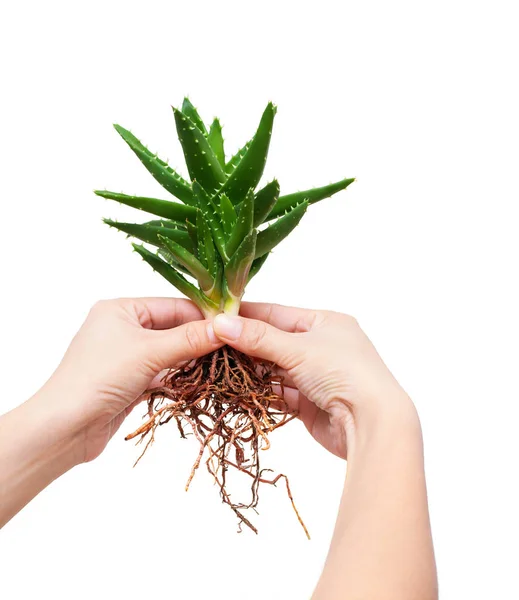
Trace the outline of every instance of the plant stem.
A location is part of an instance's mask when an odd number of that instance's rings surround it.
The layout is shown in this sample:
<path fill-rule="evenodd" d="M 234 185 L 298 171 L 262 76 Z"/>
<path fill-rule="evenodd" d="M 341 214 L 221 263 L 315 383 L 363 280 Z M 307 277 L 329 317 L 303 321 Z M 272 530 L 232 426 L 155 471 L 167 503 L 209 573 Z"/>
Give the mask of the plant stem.
<path fill-rule="evenodd" d="M 241 298 L 234 296 L 228 289 L 226 297 L 224 304 L 224 308 L 223 312 L 228 315 L 233 316 L 237 316 L 239 313 Z"/>

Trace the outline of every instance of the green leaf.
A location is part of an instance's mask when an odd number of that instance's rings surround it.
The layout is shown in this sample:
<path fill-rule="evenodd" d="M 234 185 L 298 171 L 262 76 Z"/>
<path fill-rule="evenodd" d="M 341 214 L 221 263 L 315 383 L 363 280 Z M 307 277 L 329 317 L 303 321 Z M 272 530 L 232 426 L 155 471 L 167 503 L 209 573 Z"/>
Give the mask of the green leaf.
<path fill-rule="evenodd" d="M 173 256 L 166 250 L 162 248 L 158 248 L 157 254 L 169 264 L 176 269 L 190 276 L 192 275 L 188 270 L 175 260 Z"/>
<path fill-rule="evenodd" d="M 255 189 L 262 176 L 267 157 L 271 136 L 274 117 L 276 113 L 276 109 L 272 103 L 269 103 L 266 108 L 262 116 L 258 129 L 249 147 L 241 160 L 234 170 L 221 190 L 227 194 L 232 202 L 236 204 L 243 200 L 247 192 L 250 188 Z"/>
<path fill-rule="evenodd" d="M 325 186 L 304 191 L 298 192 L 280 197 L 272 210 L 266 220 L 270 220 L 279 216 L 303 201 L 307 200 L 309 205 L 329 197 L 342 190 L 346 189 L 356 179 L 352 178 L 348 178 Z"/>
<path fill-rule="evenodd" d="M 292 209 L 287 214 L 280 218 L 271 225 L 259 233 L 256 245 L 256 259 L 269 252 L 283 240 L 286 236 L 290 234 L 300 221 L 308 206 L 308 202 L 305 201 Z"/>
<path fill-rule="evenodd" d="M 232 173 L 241 161 L 243 157 L 246 153 L 250 146 L 253 140 L 249 140 L 229 161 L 225 165 L 225 171 L 228 175 Z"/>
<path fill-rule="evenodd" d="M 161 217 L 175 221 L 185 222 L 187 220 L 194 222 L 196 219 L 196 208 L 178 203 L 160 199 L 128 195 L 109 191 L 95 190 L 94 193 L 99 196 L 107 199 L 114 200 L 120 203 L 152 214 Z"/>
<path fill-rule="evenodd" d="M 220 194 L 220 215 L 224 231 L 227 237 L 230 235 L 236 222 L 237 218 L 236 210 L 233 205 L 229 199 L 225 194 Z"/>
<path fill-rule="evenodd" d="M 186 225 L 187 231 L 192 243 L 193 247 L 193 248 L 197 248 L 198 244 L 197 231 L 197 226 L 192 223 L 188 221 L 187 220 Z M 199 211 L 197 209 L 197 216 Z"/>
<path fill-rule="evenodd" d="M 214 286 L 214 280 L 212 276 L 200 261 L 190 252 L 173 240 L 165 236 L 159 235 L 159 239 L 163 247 L 172 254 L 176 261 L 177 261 L 187 269 L 197 280 L 201 288 L 206 294 L 212 290 Z"/>
<path fill-rule="evenodd" d="M 166 280 L 177 288 L 182 293 L 193 301 L 200 309 L 206 318 L 210 318 L 219 312 L 218 306 L 212 302 L 195 286 L 188 281 L 170 265 L 159 257 L 148 250 L 144 247 L 136 244 L 132 244 L 135 250 L 152 268 L 163 276 Z"/>
<path fill-rule="evenodd" d="M 260 257 L 255 259 L 252 264 L 248 277 L 247 283 L 257 274 L 262 267 L 266 261 L 269 255 L 269 253 L 265 253 L 267 254 L 264 254 Z"/>
<path fill-rule="evenodd" d="M 211 192 L 219 188 L 226 179 L 224 172 L 205 136 L 187 116 L 177 109 L 173 108 L 178 136 L 182 146 L 187 167 L 192 181 L 198 181 L 206 191 Z"/>
<path fill-rule="evenodd" d="M 273 180 L 258 192 L 255 197 L 254 208 L 254 227 L 257 227 L 264 222 L 267 217 L 278 200 L 280 191 L 280 187 L 277 180 Z"/>
<path fill-rule="evenodd" d="M 238 218 L 230 236 L 226 244 L 226 251 L 228 256 L 232 256 L 244 239 L 252 230 L 253 226 L 254 204 L 254 192 L 251 188 L 247 194 L 246 198 L 241 204 L 240 212 Z"/>
<path fill-rule="evenodd" d="M 182 230 L 144 224 L 138 224 L 118 222 L 107 219 L 103 219 L 104 223 L 137 239 L 156 246 L 161 246 L 162 244 L 158 236 L 165 237 L 176 242 L 187 250 L 193 250 L 193 246 L 191 241 L 187 232 Z"/>
<path fill-rule="evenodd" d="M 235 298 L 240 298 L 245 288 L 251 266 L 255 256 L 257 232 L 253 230 L 244 239 L 225 267 L 225 275 L 227 287 Z"/>
<path fill-rule="evenodd" d="M 152 220 L 141 224 L 143 225 L 159 227 L 165 227 L 171 229 L 177 229 L 186 230 L 187 221 L 183 222 L 178 221 L 161 219 L 162 220 Z"/>
<path fill-rule="evenodd" d="M 207 136 L 207 130 L 197 110 L 186 96 L 183 101 L 182 108 L 182 113 L 188 117 L 196 126 L 203 134 Z"/>
<path fill-rule="evenodd" d="M 221 125 L 218 118 L 215 118 L 211 124 L 209 133 L 207 137 L 209 144 L 213 150 L 216 157 L 223 169 L 225 166 L 225 161 L 224 142 L 223 138 Z"/>
<path fill-rule="evenodd" d="M 217 266 L 217 261 L 216 250 L 213 241 L 213 239 L 210 228 L 201 211 L 199 211 L 197 217 L 197 238 L 198 242 L 197 246 L 198 250 L 198 256 L 200 260 L 208 269 L 213 276 L 216 274 Z"/>
<path fill-rule="evenodd" d="M 183 202 L 189 205 L 193 203 L 192 192 L 189 183 L 179 175 L 164 161 L 159 158 L 150 151 L 129 131 L 119 125 L 113 124 L 116 130 L 137 156 L 156 181 L 172 194 Z"/>
<path fill-rule="evenodd" d="M 211 199 L 202 187 L 197 182 L 193 182 L 193 192 L 199 207 L 206 221 L 210 228 L 215 245 L 225 264 L 228 260 L 228 256 L 225 247 L 225 238 L 217 209 Z"/>

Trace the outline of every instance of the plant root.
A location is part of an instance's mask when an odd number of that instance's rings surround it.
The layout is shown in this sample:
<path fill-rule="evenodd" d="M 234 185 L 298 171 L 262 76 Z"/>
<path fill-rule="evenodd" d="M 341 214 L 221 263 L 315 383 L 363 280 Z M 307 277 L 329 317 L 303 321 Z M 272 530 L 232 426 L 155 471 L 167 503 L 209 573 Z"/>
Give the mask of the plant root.
<path fill-rule="evenodd" d="M 124 439 L 128 440 L 138 438 L 137 443 L 145 443 L 145 447 L 137 460 L 135 466 L 154 442 L 156 429 L 175 419 L 180 436 L 186 438 L 186 425 L 199 442 L 200 448 L 186 484 L 186 492 L 206 453 L 205 465 L 219 487 L 222 502 L 231 508 L 239 519 L 239 532 L 243 523 L 257 534 L 257 529 L 243 513 L 249 509 L 256 510 L 259 498 L 258 491 L 260 483 L 274 485 L 283 478 L 294 511 L 308 538 L 309 533 L 296 508 L 286 475 L 280 474 L 271 479 L 262 476 L 271 469 L 260 469 L 260 450 L 266 450 L 271 446 L 267 435 L 298 416 L 291 411 L 283 397 L 283 383 L 281 377 L 273 374 L 273 365 L 252 358 L 229 347 L 223 347 L 178 369 L 169 371 L 162 380 L 160 386 L 146 391 L 141 398 L 147 403 L 146 421 L 135 431 Z M 227 473 L 230 467 L 252 478 L 251 496 L 248 502 L 234 502 L 227 488 Z M 273 383 L 281 386 L 281 396 L 274 392 Z"/>

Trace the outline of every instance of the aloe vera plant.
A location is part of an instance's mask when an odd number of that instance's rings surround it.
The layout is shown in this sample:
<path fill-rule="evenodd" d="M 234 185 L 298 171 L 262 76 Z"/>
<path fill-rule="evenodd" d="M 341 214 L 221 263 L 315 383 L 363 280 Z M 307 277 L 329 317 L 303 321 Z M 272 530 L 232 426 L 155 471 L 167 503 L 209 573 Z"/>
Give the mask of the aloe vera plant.
<path fill-rule="evenodd" d="M 276 109 L 270 102 L 264 111 L 254 136 L 230 158 L 226 158 L 220 122 L 215 118 L 208 128 L 190 101 L 185 99 L 180 109 L 173 109 L 177 132 L 184 154 L 189 180 L 174 171 L 167 163 L 151 152 L 127 129 L 115 124 L 116 130 L 151 174 L 173 198 L 167 200 L 105 191 L 95 191 L 97 195 L 148 213 L 154 218 L 143 223 L 126 223 L 105 219 L 106 224 L 141 242 L 133 244 L 135 251 L 156 271 L 198 306 L 207 319 L 221 312 L 236 316 L 247 284 L 260 270 L 274 248 L 294 230 L 306 212 L 309 205 L 331 196 L 349 186 L 354 179 L 344 179 L 322 187 L 280 196 L 279 181 L 274 180 L 259 188 L 267 157 Z M 308 537 L 308 532 L 295 506 L 287 477 L 281 474 L 268 481 L 260 464 L 259 450 L 269 448 L 268 434 L 291 421 L 295 416 L 274 386 L 282 380 L 270 364 L 224 346 L 209 354 L 168 372 L 158 387 L 146 391 L 141 397 L 149 404 L 145 423 L 125 439 L 147 439 L 143 454 L 153 441 L 156 428 L 174 419 L 183 438 L 186 425 L 190 428 L 201 447 L 188 480 L 186 491 L 204 454 L 208 452 L 207 469 L 218 485 L 223 503 L 229 505 L 242 523 L 258 533 L 244 512 L 258 505 L 258 487 L 260 483 L 275 483 L 283 477 L 292 506 Z M 228 493 L 226 472 L 230 467 L 252 477 L 251 498 L 245 502 Z"/>
<path fill-rule="evenodd" d="M 113 126 L 157 182 L 174 197 L 168 200 L 96 190 L 97 195 L 149 213 L 158 218 L 141 224 L 123 223 L 105 219 L 105 223 L 152 247 L 134 243 L 133 248 L 150 266 L 196 304 L 208 319 L 221 312 L 237 315 L 247 283 L 261 268 L 272 250 L 293 231 L 304 215 L 309 205 L 329 197 L 350 185 L 355 179 L 347 178 L 319 188 L 282 195 L 276 179 L 257 189 L 263 174 L 271 138 L 276 107 L 270 102 L 263 113 L 254 136 L 232 158 L 226 159 L 220 122 L 216 117 L 208 129 L 191 102 L 186 97 L 180 109 L 173 109 L 177 133 L 184 154 L 190 181 L 175 172 L 167 163 L 151 152 L 128 130 L 118 125 Z"/>

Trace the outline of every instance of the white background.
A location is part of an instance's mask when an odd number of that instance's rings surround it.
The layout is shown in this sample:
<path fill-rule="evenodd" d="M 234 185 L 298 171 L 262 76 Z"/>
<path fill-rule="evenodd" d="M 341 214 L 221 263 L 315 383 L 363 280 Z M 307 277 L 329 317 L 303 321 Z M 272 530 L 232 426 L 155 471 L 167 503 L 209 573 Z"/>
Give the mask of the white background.
<path fill-rule="evenodd" d="M 3 374 L 0 413 L 14 407 L 36 391 L 52 371 L 89 308 L 98 298 L 131 295 L 169 295 L 172 289 L 133 254 L 123 236 L 101 224 L 101 217 L 128 218 L 132 212 L 91 194 L 95 187 L 150 195 L 163 193 L 111 127 L 116 121 L 129 128 L 176 167 L 184 167 L 170 107 L 188 93 L 208 121 L 215 113 L 223 119 L 228 151 L 235 151 L 252 133 L 268 99 L 279 106 L 266 178 L 277 176 L 285 193 L 353 175 L 359 180 L 344 193 L 311 209 L 299 228 L 276 252 L 249 290 L 248 299 L 334 309 L 355 314 L 418 407 L 425 436 L 427 477 L 442 599 L 518 599 L 518 435 L 518 207 L 519 116 L 517 20 L 513 1 L 358 2 L 109 2 L 32 2 L 2 3 L 0 11 L 0 148 L 2 239 L 1 349 Z M 294 494 L 314 539 L 307 543 L 282 489 L 264 489 L 258 535 L 236 534 L 236 522 L 201 469 L 188 495 L 182 490 L 196 447 L 166 430 L 137 470 L 130 469 L 137 452 L 122 436 L 140 422 L 137 411 L 97 461 L 73 470 L 43 493 L 0 532 L 0 597 L 10 600 L 35 598 L 155 598 L 308 598 L 326 556 L 346 465 L 325 452 L 296 424 L 276 434 L 265 462 L 290 475 Z"/>

